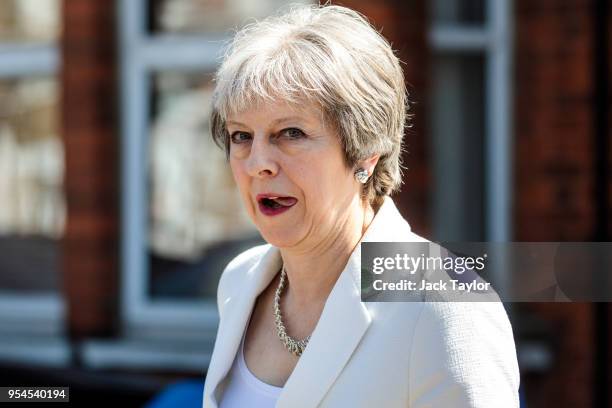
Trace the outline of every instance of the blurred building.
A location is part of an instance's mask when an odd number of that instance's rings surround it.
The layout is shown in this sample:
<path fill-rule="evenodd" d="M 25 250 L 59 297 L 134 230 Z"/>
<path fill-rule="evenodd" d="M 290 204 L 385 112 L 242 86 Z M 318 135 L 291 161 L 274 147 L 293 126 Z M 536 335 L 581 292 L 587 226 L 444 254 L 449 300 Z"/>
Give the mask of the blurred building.
<path fill-rule="evenodd" d="M 215 300 L 217 280 L 225 264 L 240 251 L 262 241 L 243 210 L 223 154 L 207 137 L 211 79 L 224 44 L 235 28 L 254 18 L 262 18 L 286 4 L 284 0 L 3 0 L 0 4 L 0 358 L 2 384 L 71 385 L 77 394 L 141 403 L 166 384 L 181 377 L 201 377 L 205 373 L 218 321 Z M 612 15 L 607 0 L 437 0 L 381 1 L 349 0 L 337 3 L 362 11 L 393 45 L 402 60 L 410 94 L 412 119 L 406 134 L 405 181 L 395 200 L 417 233 L 439 241 L 611 241 L 612 151 L 610 144 L 610 45 Z M 508 306 L 515 332 L 525 401 L 529 407 L 604 406 L 611 403 L 610 308 L 606 303 L 517 303 Z"/>

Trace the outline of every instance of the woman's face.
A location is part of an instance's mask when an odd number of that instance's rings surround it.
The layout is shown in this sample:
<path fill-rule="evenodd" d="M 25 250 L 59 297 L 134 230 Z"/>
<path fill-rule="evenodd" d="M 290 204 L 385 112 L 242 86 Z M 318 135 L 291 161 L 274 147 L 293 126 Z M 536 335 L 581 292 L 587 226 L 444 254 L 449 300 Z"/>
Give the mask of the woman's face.
<path fill-rule="evenodd" d="M 293 247 L 312 248 L 327 238 L 340 231 L 347 218 L 347 210 L 354 201 L 359 199 L 360 185 L 355 181 L 352 171 L 345 164 L 343 151 L 336 131 L 325 123 L 321 111 L 311 104 L 304 104 L 298 107 L 280 102 L 268 102 L 229 117 L 226 123 L 230 138 L 230 165 L 248 213 L 266 241 L 278 247 Z"/>

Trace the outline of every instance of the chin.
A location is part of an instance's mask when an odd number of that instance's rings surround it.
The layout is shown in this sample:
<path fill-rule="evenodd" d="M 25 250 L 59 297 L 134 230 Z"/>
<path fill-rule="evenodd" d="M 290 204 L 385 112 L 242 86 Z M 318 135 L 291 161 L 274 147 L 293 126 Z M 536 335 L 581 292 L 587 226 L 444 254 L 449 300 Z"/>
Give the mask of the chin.
<path fill-rule="evenodd" d="M 289 230 L 285 229 L 281 230 L 273 230 L 269 228 L 258 229 L 265 241 L 274 246 L 280 248 L 284 248 L 294 246 L 299 240 L 295 231 L 296 230 Z"/>

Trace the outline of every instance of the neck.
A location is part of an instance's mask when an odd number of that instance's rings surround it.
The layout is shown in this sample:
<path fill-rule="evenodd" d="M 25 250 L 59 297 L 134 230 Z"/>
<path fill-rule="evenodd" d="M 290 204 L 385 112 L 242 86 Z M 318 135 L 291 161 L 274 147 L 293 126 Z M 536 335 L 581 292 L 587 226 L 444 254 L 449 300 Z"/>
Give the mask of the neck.
<path fill-rule="evenodd" d="M 343 211 L 344 217 L 320 242 L 309 248 L 284 248 L 280 250 L 286 270 L 288 283 L 286 296 L 290 296 L 294 304 L 299 307 L 307 307 L 324 303 L 338 278 L 344 269 L 350 256 L 374 217 L 374 211 L 369 204 L 363 204 L 360 199 L 355 199 L 347 209 Z"/>

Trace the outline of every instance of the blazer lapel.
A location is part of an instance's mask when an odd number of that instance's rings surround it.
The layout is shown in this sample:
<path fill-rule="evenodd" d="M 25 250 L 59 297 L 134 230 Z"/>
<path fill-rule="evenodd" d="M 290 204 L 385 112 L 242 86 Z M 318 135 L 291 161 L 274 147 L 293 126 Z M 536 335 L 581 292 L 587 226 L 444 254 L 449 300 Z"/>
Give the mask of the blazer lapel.
<path fill-rule="evenodd" d="M 347 266 L 338 279 L 327 300 L 321 316 L 317 325 L 311 336 L 309 343 L 285 385 L 277 402 L 277 407 L 314 407 L 318 405 L 345 365 L 367 329 L 371 321 L 369 313 L 360 300 L 360 290 L 354 278 L 360 273 L 360 249 L 358 245 L 350 258 Z"/>
<path fill-rule="evenodd" d="M 268 285 L 281 265 L 280 251 L 272 246 L 267 253 L 247 273 L 247 282 L 235 282 L 241 287 L 228 299 L 224 309 L 224 316 L 219 326 L 214 348 L 215 352 L 209 365 L 210 369 L 206 376 L 206 381 L 211 390 L 210 396 L 213 401 L 205 401 L 205 407 L 210 404 L 214 407 L 218 406 L 218 398 L 222 391 L 221 386 L 233 363 L 256 298 Z"/>

